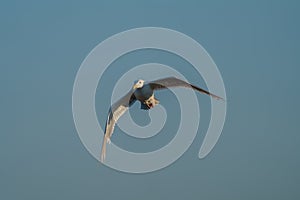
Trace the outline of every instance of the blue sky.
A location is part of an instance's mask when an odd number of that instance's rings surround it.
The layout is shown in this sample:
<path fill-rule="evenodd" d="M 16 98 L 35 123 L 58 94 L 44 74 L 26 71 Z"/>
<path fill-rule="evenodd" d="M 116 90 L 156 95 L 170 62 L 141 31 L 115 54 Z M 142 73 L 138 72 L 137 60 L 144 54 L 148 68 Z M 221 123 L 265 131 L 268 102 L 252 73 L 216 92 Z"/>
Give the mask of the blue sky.
<path fill-rule="evenodd" d="M 126 2 L 110 1 L 2 1 L 0 8 L 1 95 L 0 186 L 0 199 L 97 199 L 101 198 L 120 199 L 160 199 L 164 198 L 181 199 L 299 199 L 300 168 L 299 149 L 300 142 L 298 116 L 300 110 L 298 105 L 300 84 L 298 80 L 299 68 L 299 3 L 295 1 L 253 1 L 249 2 L 231 1 L 188 1 L 179 3 L 171 1 L 130 1 Z M 85 150 L 79 139 L 73 122 L 71 105 L 73 83 L 79 66 L 88 53 L 99 43 L 114 34 L 131 28 L 153 26 L 170 28 L 185 33 L 203 45 L 216 63 L 223 77 L 227 93 L 228 103 L 227 117 L 222 136 L 213 151 L 203 161 L 196 158 L 209 117 L 205 117 L 196 139 L 188 151 L 181 158 L 168 168 L 156 172 L 140 175 L 121 173 L 101 165 Z M 113 64 L 124 65 L 124 69 L 130 69 L 131 65 L 146 62 L 161 62 L 172 65 L 181 64 L 187 67 L 183 70 L 192 81 L 202 86 L 203 80 L 193 79 L 193 72 L 186 63 L 171 55 L 155 51 L 145 51 L 126 56 Z M 97 104 L 100 124 L 104 124 L 105 116 L 99 114 L 108 107 Z M 102 94 L 97 94 L 96 99 L 103 100 L 108 106 L 109 90 Z M 209 113 L 209 108 L 204 107 L 210 102 L 206 98 L 199 96 L 204 113 Z M 108 81 L 118 70 L 112 66 L 103 82 Z M 143 116 L 136 108 L 131 115 Z M 160 96 L 163 103 L 171 93 Z M 118 137 L 115 141 L 121 145 L 123 136 Z M 166 136 L 162 142 L 167 141 L 170 136 Z M 146 148 L 152 149 L 150 142 Z"/>

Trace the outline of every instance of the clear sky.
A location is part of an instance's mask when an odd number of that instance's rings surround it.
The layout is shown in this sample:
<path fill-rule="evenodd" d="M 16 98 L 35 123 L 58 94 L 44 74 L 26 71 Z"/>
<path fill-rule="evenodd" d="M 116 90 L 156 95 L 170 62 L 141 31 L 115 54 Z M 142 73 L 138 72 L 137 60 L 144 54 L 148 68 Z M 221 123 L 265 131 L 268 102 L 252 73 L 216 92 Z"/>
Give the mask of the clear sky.
<path fill-rule="evenodd" d="M 300 199 L 300 170 L 299 90 L 299 56 L 300 48 L 299 1 L 183 1 L 179 3 L 171 1 L 89 1 L 11 1 L 0 2 L 0 84 L 0 124 L 0 199 L 146 199 L 239 199 L 249 200 L 258 199 Z M 136 175 L 118 172 L 100 164 L 89 154 L 81 143 L 76 131 L 72 116 L 72 89 L 77 70 L 85 57 L 97 44 L 113 34 L 129 29 L 144 26 L 152 26 L 165 27 L 183 32 L 202 44 L 217 64 L 224 80 L 228 101 L 227 117 L 222 136 L 210 155 L 201 161 L 197 157 L 209 117 L 209 100 L 199 95 L 203 122 L 195 141 L 186 153 L 177 161 L 165 169 L 148 174 Z M 150 62 L 157 62 L 175 66 L 188 76 L 192 82 L 203 86 L 203 81 L 195 79 L 190 65 L 175 56 L 162 52 L 149 50 L 130 54 L 116 61 L 106 73 L 99 85 L 115 81 L 121 75 L 117 67 L 122 65 L 124 71 L 135 65 Z M 134 144 L 139 151 L 154 150 L 151 141 L 143 143 L 128 140 L 120 130 L 115 130 L 120 137 L 114 137 L 116 143 L 126 148 L 126 144 Z M 104 125 L 106 116 L 100 114 L 108 110 L 110 89 L 96 95 L 96 101 L 105 103 L 96 105 L 100 124 Z M 136 105 L 131 113 L 138 123 L 145 124 L 145 114 L 141 114 Z M 167 92 L 159 97 L 165 105 L 171 94 Z M 162 144 L 168 141 L 172 136 L 168 135 L 161 140 Z M 179 103 L 175 101 L 168 104 L 167 108 Z M 177 123 L 179 118 L 173 117 L 173 124 Z M 112 89 L 112 83 L 107 86 Z"/>

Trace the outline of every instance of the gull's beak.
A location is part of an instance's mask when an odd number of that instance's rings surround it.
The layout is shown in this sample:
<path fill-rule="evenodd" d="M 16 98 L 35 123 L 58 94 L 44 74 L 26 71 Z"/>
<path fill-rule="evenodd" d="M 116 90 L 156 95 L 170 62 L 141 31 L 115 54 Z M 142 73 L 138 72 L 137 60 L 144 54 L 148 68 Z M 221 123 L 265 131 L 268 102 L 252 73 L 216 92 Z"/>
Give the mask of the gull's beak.
<path fill-rule="evenodd" d="M 135 83 L 133 86 L 133 89 L 137 89 L 137 85 Z"/>

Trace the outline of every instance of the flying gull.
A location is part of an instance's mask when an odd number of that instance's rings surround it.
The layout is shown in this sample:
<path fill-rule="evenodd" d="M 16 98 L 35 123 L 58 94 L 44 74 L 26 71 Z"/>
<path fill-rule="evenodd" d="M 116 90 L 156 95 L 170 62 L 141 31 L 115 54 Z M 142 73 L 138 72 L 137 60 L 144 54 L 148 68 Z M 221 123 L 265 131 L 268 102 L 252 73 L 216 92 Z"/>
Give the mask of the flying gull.
<path fill-rule="evenodd" d="M 132 89 L 123 97 L 111 106 L 108 116 L 106 124 L 101 153 L 101 162 L 104 162 L 106 154 L 106 143 L 111 143 L 110 139 L 113 133 L 114 127 L 117 121 L 129 108 L 136 100 L 140 101 L 141 105 L 141 109 L 148 110 L 156 106 L 159 102 L 154 96 L 154 91 L 168 88 L 173 87 L 181 87 L 190 88 L 200 92 L 211 96 L 216 99 L 223 99 L 205 90 L 174 77 L 169 77 L 153 81 L 147 83 L 143 80 L 139 80 L 135 82 Z"/>

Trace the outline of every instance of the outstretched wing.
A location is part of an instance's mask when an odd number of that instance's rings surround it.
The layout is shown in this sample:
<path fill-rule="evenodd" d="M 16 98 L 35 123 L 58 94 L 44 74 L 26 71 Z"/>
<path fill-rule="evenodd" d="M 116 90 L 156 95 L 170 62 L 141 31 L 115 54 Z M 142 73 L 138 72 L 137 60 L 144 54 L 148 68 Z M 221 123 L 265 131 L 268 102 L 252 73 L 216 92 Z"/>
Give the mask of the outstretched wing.
<path fill-rule="evenodd" d="M 111 137 L 113 133 L 114 127 L 117 121 L 128 109 L 136 100 L 136 99 L 132 91 L 129 91 L 125 96 L 120 99 L 115 103 L 112 105 L 109 111 L 108 116 L 106 123 L 105 132 L 103 139 L 103 141 L 101 153 L 101 162 L 103 162 L 105 158 L 106 152 L 106 143 L 110 143 L 110 137 Z"/>
<path fill-rule="evenodd" d="M 150 87 L 154 90 L 167 89 L 165 88 L 176 87 L 184 87 L 193 89 L 211 96 L 214 98 L 219 99 L 224 99 L 211 93 L 205 90 L 193 85 L 186 82 L 177 78 L 173 77 L 167 77 L 169 78 L 165 78 L 153 81 L 149 83 Z"/>

